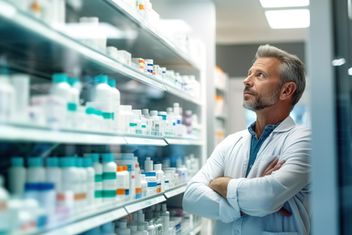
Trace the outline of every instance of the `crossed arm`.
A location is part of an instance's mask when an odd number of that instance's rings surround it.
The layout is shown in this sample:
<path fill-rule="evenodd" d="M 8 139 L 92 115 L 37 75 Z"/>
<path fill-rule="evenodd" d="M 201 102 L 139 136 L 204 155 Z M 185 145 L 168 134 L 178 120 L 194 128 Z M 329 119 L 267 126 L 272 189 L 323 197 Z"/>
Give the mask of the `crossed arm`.
<path fill-rule="evenodd" d="M 288 146 L 280 157 L 280 159 L 286 161 L 274 161 L 269 164 L 259 178 L 239 178 L 233 179 L 229 177 L 224 177 L 224 170 L 225 164 L 224 157 L 227 153 L 222 151 L 224 146 L 218 146 L 203 168 L 199 171 L 189 184 L 184 195 L 183 204 L 185 210 L 212 219 L 219 220 L 225 223 L 233 222 L 245 214 L 252 216 L 257 216 L 261 217 L 278 212 L 283 215 L 289 215 L 288 212 L 282 209 L 284 203 L 286 202 L 301 190 L 308 184 L 309 166 L 309 154 L 310 150 L 309 141 L 309 135 L 299 139 Z"/>

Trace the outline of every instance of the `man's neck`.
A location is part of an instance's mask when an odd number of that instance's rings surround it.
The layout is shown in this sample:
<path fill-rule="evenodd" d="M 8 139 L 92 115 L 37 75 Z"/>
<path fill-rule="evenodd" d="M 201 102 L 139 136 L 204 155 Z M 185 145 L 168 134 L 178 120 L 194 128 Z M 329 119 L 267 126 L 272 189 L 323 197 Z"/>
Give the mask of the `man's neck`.
<path fill-rule="evenodd" d="M 272 110 L 261 110 L 256 112 L 257 118 L 256 120 L 255 131 L 258 138 L 260 137 L 264 130 L 265 126 L 270 124 L 273 125 L 277 124 L 283 121 L 289 114 L 290 113 L 284 112 L 276 112 Z"/>

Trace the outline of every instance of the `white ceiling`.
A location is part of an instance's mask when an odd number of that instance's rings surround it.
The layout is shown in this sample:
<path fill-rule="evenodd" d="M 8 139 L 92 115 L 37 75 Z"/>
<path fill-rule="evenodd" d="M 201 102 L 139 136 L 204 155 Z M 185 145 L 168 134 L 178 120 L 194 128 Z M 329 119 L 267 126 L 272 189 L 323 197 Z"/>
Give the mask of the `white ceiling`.
<path fill-rule="evenodd" d="M 216 7 L 216 40 L 218 44 L 246 44 L 266 42 L 289 42 L 306 41 L 308 29 L 271 29 L 268 24 L 264 14 L 264 10 L 261 6 L 259 0 L 213 0 Z"/>

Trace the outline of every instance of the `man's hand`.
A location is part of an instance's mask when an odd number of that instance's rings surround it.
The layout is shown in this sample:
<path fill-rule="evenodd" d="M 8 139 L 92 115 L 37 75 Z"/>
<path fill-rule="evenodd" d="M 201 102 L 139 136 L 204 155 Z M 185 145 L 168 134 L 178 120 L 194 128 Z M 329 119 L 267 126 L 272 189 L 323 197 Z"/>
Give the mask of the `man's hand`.
<path fill-rule="evenodd" d="M 261 175 L 261 177 L 265 176 L 270 175 L 275 171 L 280 169 L 285 162 L 286 161 L 280 161 L 277 159 L 275 159 L 271 162 L 270 162 L 264 171 Z M 282 207 L 278 212 L 280 214 L 287 217 L 291 216 L 291 212 Z"/>
<path fill-rule="evenodd" d="M 208 186 L 223 197 L 226 198 L 227 194 L 227 187 L 229 183 L 229 181 L 233 178 L 229 177 L 218 177 L 210 181 Z"/>
<path fill-rule="evenodd" d="M 284 161 L 280 161 L 277 159 L 275 159 L 271 162 L 270 162 L 264 171 L 261 175 L 261 177 L 268 175 L 270 175 L 275 171 L 281 168 L 281 166 L 286 162 Z"/>

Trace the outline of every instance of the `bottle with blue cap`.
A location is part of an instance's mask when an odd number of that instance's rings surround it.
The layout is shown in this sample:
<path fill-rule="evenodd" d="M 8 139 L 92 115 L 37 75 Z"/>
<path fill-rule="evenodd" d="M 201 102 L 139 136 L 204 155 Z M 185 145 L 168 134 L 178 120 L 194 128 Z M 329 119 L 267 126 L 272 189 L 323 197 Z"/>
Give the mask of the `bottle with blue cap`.
<path fill-rule="evenodd" d="M 22 196 L 24 192 L 24 187 L 26 180 L 26 170 L 24 166 L 24 159 L 21 157 L 16 157 L 18 156 L 11 158 L 11 166 L 9 170 L 9 176 L 8 174 L 9 182 L 9 188 L 11 193 L 16 196 Z"/>
<path fill-rule="evenodd" d="M 28 160 L 28 166 L 26 180 L 27 183 L 41 183 L 46 181 L 45 172 L 45 170 L 43 166 L 43 158 L 39 157 L 30 157 Z"/>
<path fill-rule="evenodd" d="M 115 200 L 116 196 L 117 184 L 116 175 L 117 165 L 114 160 L 114 155 L 111 153 L 104 153 L 103 155 L 102 153 L 103 167 L 103 200 L 106 201 Z"/>

